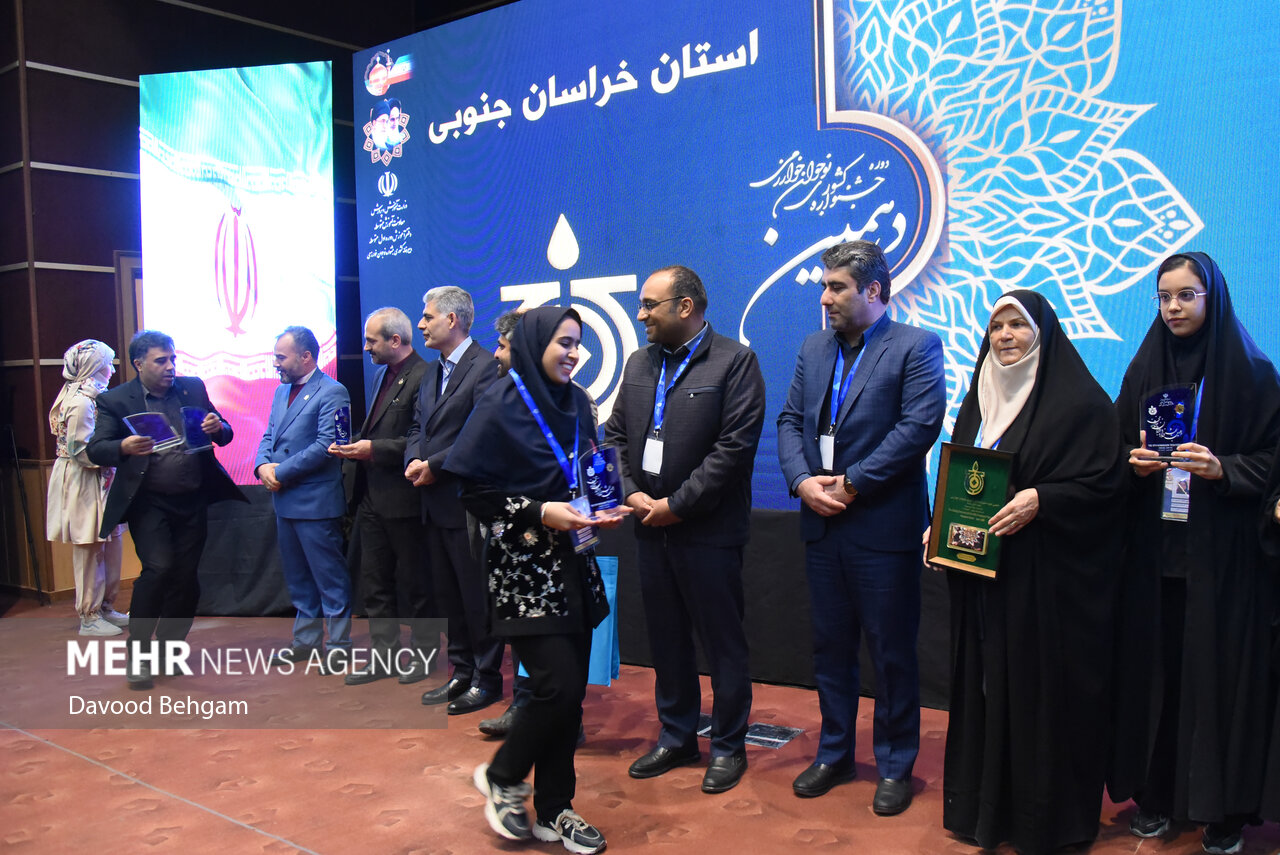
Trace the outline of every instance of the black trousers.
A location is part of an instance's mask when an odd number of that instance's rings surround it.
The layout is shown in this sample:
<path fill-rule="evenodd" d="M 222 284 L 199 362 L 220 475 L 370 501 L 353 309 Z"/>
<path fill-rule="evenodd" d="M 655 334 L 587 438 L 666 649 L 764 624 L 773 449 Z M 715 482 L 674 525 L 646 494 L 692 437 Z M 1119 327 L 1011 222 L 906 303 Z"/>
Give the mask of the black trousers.
<path fill-rule="evenodd" d="M 154 637 L 160 641 L 185 639 L 193 620 L 199 600 L 200 592 L 197 570 L 207 535 L 207 504 L 200 493 L 160 494 L 143 489 L 134 498 L 126 518 L 141 566 L 141 572 L 133 586 L 130 604 L 129 636 L 131 641 L 145 642 Z"/>
<path fill-rule="evenodd" d="M 752 699 L 747 640 L 743 625 L 742 548 L 671 544 L 645 538 L 637 541 L 639 576 L 655 676 L 655 700 L 662 727 L 658 745 L 675 749 L 696 749 L 701 702 L 701 690 L 694 641 L 695 632 L 707 657 L 713 693 L 711 720 L 711 756 L 733 755 L 743 753 Z"/>
<path fill-rule="evenodd" d="M 431 637 L 423 620 L 438 615 L 425 547 L 425 527 L 418 516 L 392 519 L 376 514 L 367 499 L 358 506 L 356 522 L 360 535 L 360 586 L 369 623 L 372 648 L 381 651 L 394 651 L 400 647 L 400 625 L 407 622 L 411 631 L 410 643 L 414 650 L 426 653 L 439 647 L 439 637 Z"/>
<path fill-rule="evenodd" d="M 570 807 L 577 786 L 574 759 L 586 688 L 590 655 L 591 633 L 585 630 L 574 634 L 520 636 L 511 638 L 511 646 L 529 674 L 530 698 L 516 717 L 504 742 L 495 754 L 488 773 L 497 784 L 509 786 L 523 781 L 534 770 L 534 805 L 538 819 L 551 823 L 563 809 Z"/>
<path fill-rule="evenodd" d="M 430 569 L 439 606 L 449 623 L 448 656 L 453 668 L 453 677 L 480 689 L 501 694 L 503 681 L 500 668 L 502 659 L 502 643 L 488 632 L 488 600 L 486 578 L 468 528 L 444 528 L 428 523 L 425 527 Z"/>

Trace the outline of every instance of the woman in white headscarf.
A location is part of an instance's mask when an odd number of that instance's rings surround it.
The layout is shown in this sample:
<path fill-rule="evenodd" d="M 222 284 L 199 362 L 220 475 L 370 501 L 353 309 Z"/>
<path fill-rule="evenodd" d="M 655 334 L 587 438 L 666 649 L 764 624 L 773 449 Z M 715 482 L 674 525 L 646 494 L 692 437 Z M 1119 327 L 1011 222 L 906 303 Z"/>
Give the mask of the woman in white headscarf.
<path fill-rule="evenodd" d="M 80 636 L 119 636 L 129 618 L 111 608 L 120 584 L 123 524 L 104 541 L 98 538 L 105 500 L 115 469 L 99 467 L 90 461 L 85 451 L 96 422 L 96 396 L 105 389 L 113 373 L 114 350 L 97 340 L 84 340 L 70 347 L 64 355 L 63 375 L 65 382 L 49 414 L 50 429 L 56 437 L 56 456 L 49 483 L 46 524 L 48 540 L 71 544 L 77 608 L 80 619 Z"/>
<path fill-rule="evenodd" d="M 945 752 L 943 824 L 948 830 L 989 850 L 1007 841 L 1021 855 L 1038 855 L 1093 840 L 1098 830 L 1106 762 L 1118 526 L 1113 525 L 1124 475 L 1116 437 L 1119 429 L 1115 410 L 1066 335 L 1049 303 L 1038 292 L 1014 291 L 996 301 L 970 389 L 957 416 L 953 442 L 1014 453 L 1007 502 L 990 520 L 990 533 L 1001 540 L 997 579 L 949 570 L 952 617 L 952 669 L 950 719 Z"/>

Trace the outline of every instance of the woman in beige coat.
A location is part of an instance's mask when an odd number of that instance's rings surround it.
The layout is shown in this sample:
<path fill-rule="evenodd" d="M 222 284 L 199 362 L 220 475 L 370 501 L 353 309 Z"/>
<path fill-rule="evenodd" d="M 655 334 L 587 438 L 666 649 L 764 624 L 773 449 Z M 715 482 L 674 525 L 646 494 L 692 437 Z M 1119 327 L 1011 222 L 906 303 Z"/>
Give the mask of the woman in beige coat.
<path fill-rule="evenodd" d="M 56 457 L 50 478 L 46 516 L 48 540 L 71 544 L 80 636 L 118 636 L 129 618 L 111 608 L 120 583 L 123 525 L 118 527 L 105 541 L 98 538 L 106 496 L 115 469 L 95 466 L 86 455 L 86 446 L 93 433 L 96 417 L 96 398 L 113 374 L 114 350 L 97 340 L 85 340 L 74 345 L 65 352 L 63 374 L 65 382 L 49 414 L 50 429 L 56 437 Z"/>

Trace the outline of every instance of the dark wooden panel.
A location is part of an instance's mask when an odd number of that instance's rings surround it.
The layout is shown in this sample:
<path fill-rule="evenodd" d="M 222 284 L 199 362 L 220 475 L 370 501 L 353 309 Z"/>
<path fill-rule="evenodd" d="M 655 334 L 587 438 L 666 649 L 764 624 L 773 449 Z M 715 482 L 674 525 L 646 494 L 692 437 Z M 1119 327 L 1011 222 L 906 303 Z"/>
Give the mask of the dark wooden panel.
<path fill-rule="evenodd" d="M 16 61 L 17 57 L 17 33 L 14 24 L 16 20 L 16 5 L 15 0 L 0 0 L 0 68 Z"/>
<path fill-rule="evenodd" d="M 35 406 L 35 375 L 30 367 L 16 368 L 0 368 L 0 426 L 13 424 L 19 457 L 25 459 L 39 459 L 43 434 L 48 432 L 46 413 L 38 412 Z M 0 454 L 8 459 L 13 452 L 8 448 L 2 448 Z M 0 441 L 8 442 L 7 432 L 0 431 Z"/>
<path fill-rule="evenodd" d="M 23 269 L 0 273 L 0 305 L 3 309 L 0 313 L 0 360 L 33 359 L 33 343 L 31 331 L 30 304 L 27 271 Z"/>
<path fill-rule="evenodd" d="M 138 180 L 36 170 L 32 173 L 32 187 L 36 261 L 43 262 L 112 266 L 114 250 L 140 251 L 140 208 Z"/>
<path fill-rule="evenodd" d="M 28 72 L 28 99 L 30 120 L 31 160 L 36 161 L 134 173 L 139 169 L 138 141 L 139 91 L 135 88 L 33 69 Z"/>
<path fill-rule="evenodd" d="M 66 2 L 25 4 L 27 58 L 33 61 L 131 80 L 142 74 L 221 67 L 262 65 L 325 59 L 350 62 L 350 50 L 290 34 L 151 0 L 70 0 Z M 370 11 L 361 4 L 313 4 L 348 7 L 353 18 Z M 275 3 L 261 3 L 265 9 Z"/>
<path fill-rule="evenodd" d="M 0 265 L 8 265 L 27 261 L 26 234 L 25 218 L 22 212 L 26 210 L 26 203 L 24 193 L 22 171 L 18 169 L 0 174 L 0 211 L 4 212 L 3 225 L 0 229 Z"/>
<path fill-rule="evenodd" d="M 0 75 L 0 165 L 7 165 L 21 160 L 21 135 L 19 85 L 19 76 L 15 68 Z"/>
<path fill-rule="evenodd" d="M 39 356 L 43 359 L 60 359 L 68 346 L 80 340 L 92 338 L 105 342 L 119 353 L 122 349 L 118 340 L 116 280 L 114 274 L 38 269 L 36 273 L 37 328 Z"/>

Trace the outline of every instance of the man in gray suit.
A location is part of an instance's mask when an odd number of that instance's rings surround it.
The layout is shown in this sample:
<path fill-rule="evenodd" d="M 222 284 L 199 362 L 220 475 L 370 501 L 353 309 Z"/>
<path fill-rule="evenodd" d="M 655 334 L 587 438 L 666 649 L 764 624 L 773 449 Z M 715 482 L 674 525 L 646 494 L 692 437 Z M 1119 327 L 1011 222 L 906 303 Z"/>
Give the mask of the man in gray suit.
<path fill-rule="evenodd" d="M 375 375 L 364 424 L 351 444 L 331 446 L 330 453 L 353 462 L 343 465 L 350 482 L 349 504 L 355 507 L 355 523 L 360 539 L 360 585 L 369 621 L 373 659 L 368 666 L 345 675 L 346 685 L 359 685 L 395 675 L 406 685 L 426 678 L 428 657 L 438 648 L 439 639 L 429 637 L 429 628 L 423 621 L 437 613 L 429 570 L 422 547 L 426 539 L 419 498 L 413 485 L 403 477 L 406 435 L 412 422 L 426 361 L 413 350 L 411 319 L 398 308 L 388 307 L 374 310 L 366 319 L 364 350 L 379 369 Z M 411 656 L 400 653 L 400 618 L 408 618 L 411 631 Z"/>
<path fill-rule="evenodd" d="M 743 616 L 742 553 L 749 534 L 752 468 L 765 414 L 765 386 L 755 353 L 736 341 L 716 334 L 704 318 L 708 297 L 699 276 L 687 267 L 672 266 L 655 271 L 642 286 L 638 316 L 651 344 L 629 357 L 614 409 L 605 427 L 606 440 L 617 444 L 627 503 L 635 511 L 640 581 L 656 678 L 655 697 L 662 729 L 656 747 L 631 765 L 629 775 L 646 779 L 700 759 L 697 737 L 701 695 L 693 637 L 696 630 L 709 662 L 713 692 L 710 762 L 702 783 L 703 792 L 720 793 L 735 787 L 746 768 L 745 739 L 752 696 Z"/>
<path fill-rule="evenodd" d="M 430 289 L 424 296 L 424 311 L 418 326 L 427 347 L 439 351 L 440 359 L 429 364 L 423 376 L 413 421 L 406 438 L 404 475 L 420 491 L 423 520 L 426 525 L 426 546 L 437 598 L 449 621 L 448 655 L 454 670 L 449 682 L 422 695 L 425 706 L 448 702 L 450 715 L 474 712 L 490 705 L 502 697 L 502 643 L 488 634 L 486 579 L 479 563 L 478 548 L 469 532 L 456 481 L 442 466 L 477 400 L 498 376 L 498 360 L 469 336 L 475 310 L 470 295 L 461 288 L 447 286 Z"/>

